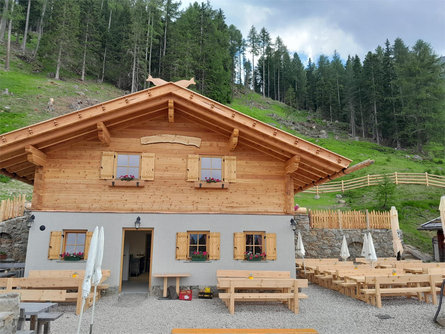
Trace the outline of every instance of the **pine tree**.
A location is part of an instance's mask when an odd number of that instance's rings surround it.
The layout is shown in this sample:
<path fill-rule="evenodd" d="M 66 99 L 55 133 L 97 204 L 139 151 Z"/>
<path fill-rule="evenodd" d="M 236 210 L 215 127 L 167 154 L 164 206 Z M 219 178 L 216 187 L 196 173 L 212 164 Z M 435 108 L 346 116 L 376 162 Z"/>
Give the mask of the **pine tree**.
<path fill-rule="evenodd" d="M 252 89 L 255 90 L 256 85 L 255 64 L 255 56 L 257 56 L 259 51 L 259 41 L 258 34 L 256 28 L 252 25 L 247 37 L 248 45 L 250 48 L 250 50 L 252 57 L 251 69 L 252 73 Z"/>

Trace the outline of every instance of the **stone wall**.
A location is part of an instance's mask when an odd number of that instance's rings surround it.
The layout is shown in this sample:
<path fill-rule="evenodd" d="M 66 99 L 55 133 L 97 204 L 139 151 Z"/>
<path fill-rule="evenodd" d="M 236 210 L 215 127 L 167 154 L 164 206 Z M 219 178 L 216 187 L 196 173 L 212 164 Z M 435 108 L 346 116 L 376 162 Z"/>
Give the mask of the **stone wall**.
<path fill-rule="evenodd" d="M 357 257 L 363 257 L 360 255 L 363 244 L 363 233 L 368 230 L 352 229 L 314 229 L 310 228 L 308 215 L 299 214 L 295 216 L 297 227 L 295 234 L 295 246 L 296 246 L 298 230 L 301 232 L 303 242 L 307 258 L 339 258 L 343 236 L 345 234 L 349 250 L 351 256 L 349 260 L 353 259 Z M 391 230 L 381 229 L 370 229 L 376 251 L 377 257 L 395 257 L 393 249 L 392 234 Z"/>
<path fill-rule="evenodd" d="M 0 252 L 5 252 L 8 259 L 14 259 L 14 262 L 25 262 L 26 256 L 27 247 L 29 230 L 27 224 L 30 214 L 26 212 L 24 216 L 19 217 L 7 220 L 0 223 Z"/>

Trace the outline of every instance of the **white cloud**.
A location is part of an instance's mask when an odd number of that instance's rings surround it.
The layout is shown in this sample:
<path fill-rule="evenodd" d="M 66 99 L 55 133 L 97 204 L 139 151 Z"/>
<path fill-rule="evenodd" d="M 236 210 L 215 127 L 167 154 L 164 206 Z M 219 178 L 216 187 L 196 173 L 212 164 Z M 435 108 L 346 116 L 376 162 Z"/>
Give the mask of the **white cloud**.
<path fill-rule="evenodd" d="M 324 19 L 312 17 L 292 23 L 286 26 L 282 26 L 278 31 L 272 31 L 273 36 L 280 35 L 289 51 L 294 52 L 303 53 L 315 60 L 317 59 L 320 54 L 332 55 L 335 49 L 344 59 L 349 54 L 363 56 L 365 51 L 358 42 L 354 39 L 353 35 L 344 31 L 337 26 Z"/>

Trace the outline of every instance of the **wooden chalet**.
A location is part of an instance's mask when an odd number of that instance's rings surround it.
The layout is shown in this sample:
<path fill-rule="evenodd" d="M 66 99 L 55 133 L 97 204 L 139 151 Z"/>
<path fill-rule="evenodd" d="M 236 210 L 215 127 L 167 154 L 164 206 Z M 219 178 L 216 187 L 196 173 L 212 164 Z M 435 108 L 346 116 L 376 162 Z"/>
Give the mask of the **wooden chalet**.
<path fill-rule="evenodd" d="M 60 253 L 84 252 L 87 257 L 89 237 L 95 226 L 103 225 L 105 229 L 105 247 L 104 268 L 111 269 L 110 285 L 121 288 L 134 281 L 144 281 L 146 285 L 161 285 L 161 279 L 151 279 L 153 273 L 174 272 L 191 274 L 182 280 L 185 285 L 216 284 L 216 269 L 294 270 L 294 237 L 289 222 L 294 206 L 294 194 L 343 175 L 359 167 L 348 168 L 350 160 L 205 97 L 187 88 L 189 81 L 173 83 L 152 78 L 157 86 L 7 133 L 0 135 L 0 173 L 33 185 L 32 209 L 35 220 L 30 230 L 26 269 L 79 269 L 85 267 L 82 262 L 63 261 Z M 244 257 L 246 252 L 265 255 L 262 261 L 250 261 Z M 205 266 L 192 256 L 199 252 L 205 252 Z M 134 175 L 133 180 L 122 180 L 124 175 Z M 214 179 L 219 182 L 207 182 L 205 178 Z"/>

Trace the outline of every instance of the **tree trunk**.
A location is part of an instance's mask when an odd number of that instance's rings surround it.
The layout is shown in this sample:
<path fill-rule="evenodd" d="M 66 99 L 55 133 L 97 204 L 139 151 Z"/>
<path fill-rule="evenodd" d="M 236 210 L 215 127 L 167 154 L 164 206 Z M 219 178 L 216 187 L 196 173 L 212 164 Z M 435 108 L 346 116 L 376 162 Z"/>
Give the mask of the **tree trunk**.
<path fill-rule="evenodd" d="M 374 71 L 372 71 L 372 75 L 373 95 L 373 100 L 374 124 L 374 133 L 376 141 L 377 144 L 380 145 L 380 141 L 378 129 L 378 120 L 377 113 L 376 94 L 376 89 L 375 84 Z"/>
<path fill-rule="evenodd" d="M 268 60 L 268 86 L 267 88 L 268 92 L 267 96 L 270 97 L 270 63 Z"/>
<path fill-rule="evenodd" d="M 354 139 L 356 135 L 355 112 L 355 110 L 353 105 L 351 101 L 349 101 L 350 116 L 350 120 L 351 134 Z"/>
<path fill-rule="evenodd" d="M 281 103 L 280 92 L 280 70 L 278 67 L 277 78 L 277 91 L 278 101 L 280 101 Z"/>
<path fill-rule="evenodd" d="M 13 0 L 11 7 L 11 16 L 9 20 L 8 27 L 8 28 L 7 47 L 5 63 L 5 70 L 8 71 L 9 71 L 11 47 L 11 40 L 12 22 L 12 17 L 14 6 L 14 2 Z"/>
<path fill-rule="evenodd" d="M 265 96 L 265 55 L 264 46 L 263 48 L 263 69 L 262 73 L 263 71 L 262 84 L 262 95 L 264 99 Z"/>
<path fill-rule="evenodd" d="M 147 32 L 146 36 L 145 55 L 145 77 L 148 78 L 148 68 L 147 64 L 148 60 L 149 44 L 150 35 L 150 28 L 151 22 L 150 24 L 151 16 L 149 11 L 148 19 Z M 147 86 L 148 82 L 146 81 L 144 81 L 144 90 Z"/>
<path fill-rule="evenodd" d="M 148 76 L 152 75 L 151 74 L 152 51 L 153 41 L 153 32 L 150 37 L 150 49 L 149 53 L 148 68 Z M 152 32 L 154 27 L 153 25 L 154 17 L 154 13 L 151 22 L 151 26 Z M 150 87 L 151 82 L 148 82 L 148 87 Z"/>
<path fill-rule="evenodd" d="M 133 61 L 132 72 L 132 76 L 131 93 L 132 93 L 136 91 L 136 80 L 135 78 L 136 68 L 137 49 L 137 45 L 136 41 L 134 45 L 133 56 Z"/>
<path fill-rule="evenodd" d="M 255 91 L 255 75 L 254 60 L 254 53 L 252 53 L 252 90 Z"/>
<path fill-rule="evenodd" d="M 61 63 L 62 47 L 62 43 L 60 40 L 59 44 L 59 48 L 57 62 L 55 78 L 56 80 L 60 80 L 60 71 Z"/>
<path fill-rule="evenodd" d="M 0 22 L 0 42 L 3 42 L 5 33 L 7 20 L 8 14 L 8 10 L 9 0 L 5 0 L 2 15 Z"/>
<path fill-rule="evenodd" d="M 361 90 L 359 87 L 359 105 L 361 121 L 362 133 L 362 137 L 364 140 L 365 136 L 365 130 L 364 117 L 362 105 L 361 94 Z"/>
<path fill-rule="evenodd" d="M 28 31 L 29 19 L 31 3 L 31 0 L 28 0 L 27 12 L 25 26 L 24 36 L 22 45 L 22 49 L 23 53 L 25 52 L 26 48 L 26 44 Z"/>
<path fill-rule="evenodd" d="M 85 79 L 86 60 L 87 49 L 88 37 L 88 35 L 89 21 L 88 19 L 87 23 L 85 35 L 84 47 L 83 58 L 81 76 L 81 81 L 84 81 Z"/>
<path fill-rule="evenodd" d="M 39 23 L 38 29 L 38 38 L 37 40 L 36 47 L 33 53 L 33 58 L 35 58 L 37 54 L 39 47 L 41 38 L 43 34 L 43 27 L 44 17 L 46 10 L 48 0 L 44 0 L 43 4 L 42 5 L 42 11 Z"/>
<path fill-rule="evenodd" d="M 99 81 L 103 82 L 104 81 L 105 67 L 106 60 L 107 48 L 107 44 L 109 31 L 111 26 L 112 14 L 112 9 L 110 9 L 110 13 L 108 25 L 107 32 L 107 36 L 106 43 L 104 51 L 103 59 L 102 70 L 101 80 Z"/>

